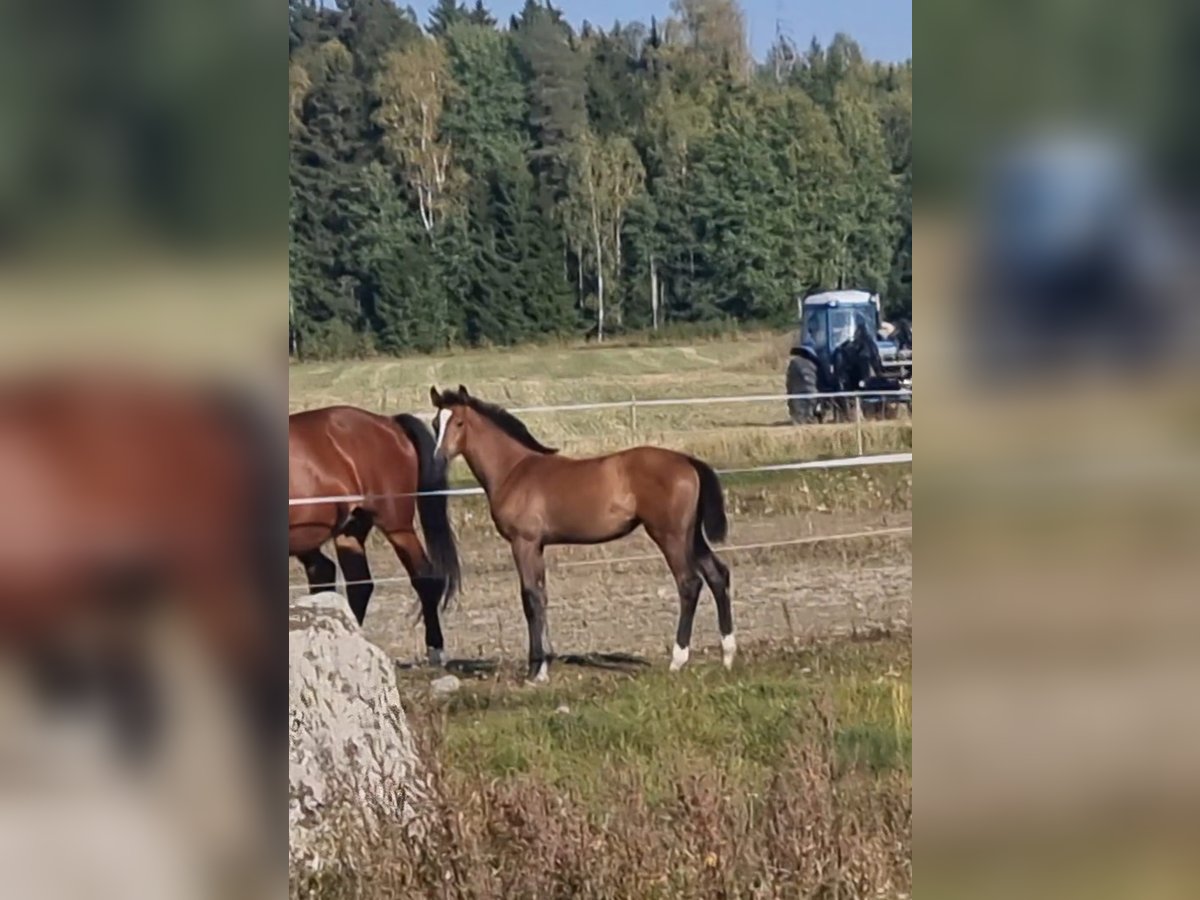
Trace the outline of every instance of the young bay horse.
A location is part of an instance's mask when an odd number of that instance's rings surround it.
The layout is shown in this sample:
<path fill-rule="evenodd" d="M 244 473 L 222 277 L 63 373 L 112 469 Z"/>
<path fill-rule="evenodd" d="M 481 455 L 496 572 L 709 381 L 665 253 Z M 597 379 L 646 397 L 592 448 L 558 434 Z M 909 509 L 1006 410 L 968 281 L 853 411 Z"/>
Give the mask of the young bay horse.
<path fill-rule="evenodd" d="M 642 525 L 662 552 L 678 587 L 680 610 L 670 669 L 675 672 L 687 662 L 694 615 L 704 579 L 716 601 L 724 665 L 731 668 L 736 648 L 729 591 L 730 572 L 708 544 L 726 539 L 727 523 L 721 486 L 713 469 L 701 461 L 676 451 L 645 446 L 587 459 L 570 459 L 539 443 L 516 417 L 495 405 L 470 396 L 461 384 L 456 392 L 431 389 L 431 399 L 436 409 L 437 452 L 447 461 L 461 454 L 488 496 L 492 518 L 500 534 L 509 542 L 521 582 L 521 595 L 529 632 L 529 677 L 542 683 L 548 680 L 549 661 L 553 658 L 546 613 L 547 598 L 543 549 L 548 545 L 605 543 L 623 537 Z"/>
<path fill-rule="evenodd" d="M 444 663 L 444 641 L 439 618 L 439 602 L 444 606 L 456 594 L 462 576 L 445 494 L 413 496 L 417 492 L 446 490 L 446 464 L 435 455 L 434 436 L 426 424 L 412 415 L 384 416 L 350 406 L 335 406 L 292 414 L 289 418 L 289 498 L 304 500 L 345 497 L 355 498 L 289 505 L 289 553 L 303 564 L 311 591 L 334 589 L 336 580 L 336 566 L 320 549 L 332 539 L 347 587 L 348 603 L 361 626 L 374 588 L 364 547 L 371 529 L 378 529 L 392 545 L 420 599 L 429 661 L 435 666 Z M 428 549 L 424 547 L 414 528 L 414 513 L 419 513 Z"/>

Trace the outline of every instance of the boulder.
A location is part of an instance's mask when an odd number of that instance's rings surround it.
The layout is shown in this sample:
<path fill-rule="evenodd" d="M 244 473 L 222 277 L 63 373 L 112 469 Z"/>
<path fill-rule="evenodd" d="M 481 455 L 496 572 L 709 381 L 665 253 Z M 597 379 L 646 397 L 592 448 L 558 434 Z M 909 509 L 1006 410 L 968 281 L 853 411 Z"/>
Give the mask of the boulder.
<path fill-rule="evenodd" d="M 402 705 L 393 662 L 382 649 L 365 639 L 344 598 L 337 593 L 327 592 L 291 599 L 289 620 L 290 683 L 289 814 L 291 864 L 309 871 L 325 867 L 337 854 L 349 828 L 373 830 L 386 823 L 401 823 L 409 828 L 420 827 L 420 812 L 428 796 L 428 788 Z"/>

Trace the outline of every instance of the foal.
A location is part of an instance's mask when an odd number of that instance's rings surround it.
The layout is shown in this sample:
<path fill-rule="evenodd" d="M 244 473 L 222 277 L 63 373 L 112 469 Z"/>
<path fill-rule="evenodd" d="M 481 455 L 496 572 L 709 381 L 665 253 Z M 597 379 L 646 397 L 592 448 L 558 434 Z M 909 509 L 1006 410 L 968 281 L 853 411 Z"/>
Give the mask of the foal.
<path fill-rule="evenodd" d="M 639 447 L 588 459 L 570 459 L 539 443 L 519 420 L 499 407 L 471 396 L 461 384 L 457 391 L 430 390 L 436 414 L 437 450 L 447 461 L 461 454 L 487 495 L 493 522 L 511 547 L 520 578 L 523 605 L 529 631 L 529 677 L 545 683 L 552 652 L 547 625 L 544 546 L 558 544 L 600 544 L 620 538 L 642 525 L 662 552 L 678 586 L 680 610 L 670 669 L 675 672 L 687 662 L 694 615 L 704 579 L 716 601 L 725 668 L 731 668 L 736 648 L 729 591 L 730 573 L 707 543 L 726 539 L 727 523 L 720 483 L 711 466 L 689 456 L 663 448 Z"/>

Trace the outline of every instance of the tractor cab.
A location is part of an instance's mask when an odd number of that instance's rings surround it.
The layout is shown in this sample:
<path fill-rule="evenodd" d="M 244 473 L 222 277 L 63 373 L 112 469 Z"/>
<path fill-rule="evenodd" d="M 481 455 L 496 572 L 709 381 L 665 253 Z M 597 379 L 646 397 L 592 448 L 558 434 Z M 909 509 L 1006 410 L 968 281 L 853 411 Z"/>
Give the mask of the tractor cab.
<path fill-rule="evenodd" d="M 839 290 L 810 295 L 797 301 L 801 327 L 793 348 L 793 355 L 803 354 L 812 357 L 823 367 L 831 365 L 833 351 L 843 343 L 853 338 L 858 322 L 862 321 L 875 340 L 884 363 L 897 357 L 897 343 L 880 337 L 880 301 L 878 295 L 856 290 Z"/>

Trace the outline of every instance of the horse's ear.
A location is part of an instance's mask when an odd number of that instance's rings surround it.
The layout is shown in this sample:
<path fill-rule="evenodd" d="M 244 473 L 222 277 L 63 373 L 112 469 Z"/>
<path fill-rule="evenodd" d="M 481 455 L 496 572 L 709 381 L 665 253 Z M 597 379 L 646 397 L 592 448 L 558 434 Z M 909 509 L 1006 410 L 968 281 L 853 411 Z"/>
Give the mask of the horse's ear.
<path fill-rule="evenodd" d="M 469 396 L 468 390 L 464 385 L 460 384 L 458 387 L 458 391 L 462 398 L 467 399 Z"/>
<path fill-rule="evenodd" d="M 434 406 L 440 408 L 441 404 L 441 400 L 440 395 L 436 387 L 431 385 L 430 392 L 431 400 Z"/>

